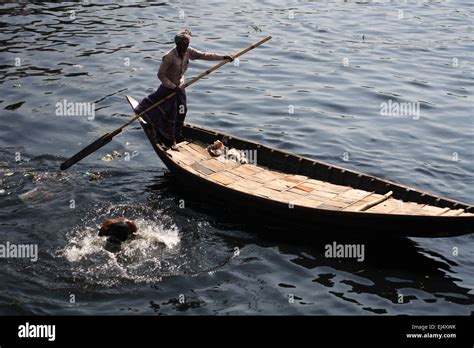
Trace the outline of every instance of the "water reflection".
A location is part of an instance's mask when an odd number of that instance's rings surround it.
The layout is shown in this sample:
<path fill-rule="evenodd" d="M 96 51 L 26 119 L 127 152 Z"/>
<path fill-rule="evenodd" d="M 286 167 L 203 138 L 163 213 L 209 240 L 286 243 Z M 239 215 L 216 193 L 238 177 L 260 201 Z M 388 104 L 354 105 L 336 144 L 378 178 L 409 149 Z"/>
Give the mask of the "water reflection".
<path fill-rule="evenodd" d="M 444 255 L 422 247 L 415 241 L 409 238 L 385 238 L 382 231 L 380 238 L 367 238 L 318 232 L 318 239 L 312 238 L 309 245 L 307 241 L 294 239 L 294 231 L 287 231 L 286 236 L 274 235 L 256 221 L 252 223 L 244 222 L 234 215 L 223 215 L 220 210 L 210 203 L 205 203 L 193 195 L 182 191 L 171 175 L 155 178 L 155 183 L 148 187 L 151 200 L 167 201 L 168 209 L 175 215 L 199 215 L 210 221 L 228 245 L 229 250 L 236 247 L 240 249 L 252 244 L 265 248 L 277 247 L 280 253 L 293 256 L 289 261 L 310 270 L 315 276 L 311 281 L 324 286 L 328 292 L 345 301 L 355 303 L 374 313 L 387 313 L 391 309 L 373 308 L 366 304 L 358 302 L 354 297 L 371 295 L 388 300 L 395 305 L 408 304 L 416 300 L 432 303 L 442 300 L 462 305 L 474 305 L 474 297 L 471 293 L 472 289 L 463 286 L 456 274 L 457 263 Z M 332 258 L 326 256 L 326 250 L 335 243 L 342 245 L 364 245 L 364 259 L 360 263 L 355 256 L 350 258 Z M 179 209 L 179 200 L 186 200 L 187 209 Z M 299 285 L 280 284 L 281 287 L 291 288 Z M 442 244 L 445 239 L 432 239 Z"/>

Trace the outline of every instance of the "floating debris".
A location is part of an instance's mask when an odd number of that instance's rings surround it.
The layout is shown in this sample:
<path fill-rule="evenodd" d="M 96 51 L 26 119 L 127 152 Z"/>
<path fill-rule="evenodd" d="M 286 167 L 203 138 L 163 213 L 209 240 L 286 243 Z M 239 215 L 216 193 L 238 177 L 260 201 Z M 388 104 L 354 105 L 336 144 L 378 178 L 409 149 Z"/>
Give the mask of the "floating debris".
<path fill-rule="evenodd" d="M 25 102 L 26 101 L 22 101 L 20 102 L 19 102 L 12 104 L 9 105 L 4 108 L 5 110 L 9 110 L 13 111 L 21 107 Z"/>
<path fill-rule="evenodd" d="M 108 154 L 104 156 L 100 159 L 103 161 L 112 161 L 114 158 L 113 159 L 112 155 Z"/>
<path fill-rule="evenodd" d="M 126 161 L 130 160 L 130 158 L 132 158 L 138 155 L 138 151 L 134 150 L 136 151 L 130 152 L 126 151 L 122 153 L 117 151 L 113 151 L 112 154 L 107 154 L 100 159 L 103 161 L 112 161 L 118 159 L 120 160 L 123 159 Z"/>
<path fill-rule="evenodd" d="M 98 181 L 104 178 L 103 174 L 102 174 L 99 172 L 85 172 L 84 175 L 85 177 L 89 177 L 89 180 L 92 181 Z"/>
<path fill-rule="evenodd" d="M 46 192 L 41 190 L 37 187 L 24 193 L 17 196 L 25 203 L 28 204 L 28 203 L 32 203 L 35 201 L 40 201 L 52 199 L 53 195 L 51 192 Z"/>
<path fill-rule="evenodd" d="M 252 28 L 255 33 L 262 32 L 262 29 L 256 25 L 250 25 L 248 26 L 251 30 Z"/>
<path fill-rule="evenodd" d="M 32 172 L 26 172 L 22 175 L 25 177 L 29 177 L 33 178 L 34 181 L 35 177 L 35 174 Z"/>
<path fill-rule="evenodd" d="M 113 151 L 112 154 L 107 154 L 101 158 L 101 160 L 106 161 L 112 161 L 119 158 L 123 157 L 124 155 L 117 151 Z"/>
<path fill-rule="evenodd" d="M 35 188 L 33 189 L 17 196 L 25 203 L 27 203 L 33 200 L 39 196 L 39 193 L 38 188 Z"/>

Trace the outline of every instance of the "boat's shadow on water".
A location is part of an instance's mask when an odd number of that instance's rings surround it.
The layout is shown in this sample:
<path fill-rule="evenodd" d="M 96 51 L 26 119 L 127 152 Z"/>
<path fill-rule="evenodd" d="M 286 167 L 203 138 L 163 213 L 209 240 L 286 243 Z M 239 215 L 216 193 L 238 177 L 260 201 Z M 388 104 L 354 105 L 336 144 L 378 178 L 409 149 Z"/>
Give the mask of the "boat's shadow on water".
<path fill-rule="evenodd" d="M 424 298 L 425 303 L 436 302 L 436 297 L 443 297 L 453 302 L 468 305 L 473 303 L 473 296 L 469 293 L 470 289 L 458 286 L 459 280 L 452 276 L 457 263 L 434 251 L 422 248 L 415 240 L 404 237 L 387 237 L 382 233 L 360 238 L 357 230 L 341 233 L 316 226 L 310 231 L 288 230 L 286 234 L 262 224 L 257 220 L 247 220 L 237 212 L 232 212 L 214 204 L 203 197 L 199 197 L 180 188 L 171 174 L 155 178 L 155 183 L 147 187 L 150 199 L 164 201 L 170 204 L 169 208 L 179 215 L 179 211 L 206 217 L 211 225 L 215 227 L 232 250 L 235 246 L 242 248 L 250 243 L 265 247 L 278 247 L 279 253 L 298 256 L 290 261 L 308 269 L 322 268 L 323 275 L 313 281 L 327 286 L 336 275 L 334 272 L 344 272 L 370 280 L 371 284 L 364 284 L 357 281 L 349 281 L 353 287 L 352 291 L 358 293 L 373 293 L 388 299 L 398 304 L 404 288 L 417 289 L 436 296 L 431 298 Z M 342 248 L 353 253 L 341 255 L 336 252 Z M 417 296 L 404 296 L 405 302 Z M 306 233 L 309 238 L 300 238 Z M 184 202 L 185 208 L 180 207 Z M 235 233 L 236 229 L 242 233 Z"/>

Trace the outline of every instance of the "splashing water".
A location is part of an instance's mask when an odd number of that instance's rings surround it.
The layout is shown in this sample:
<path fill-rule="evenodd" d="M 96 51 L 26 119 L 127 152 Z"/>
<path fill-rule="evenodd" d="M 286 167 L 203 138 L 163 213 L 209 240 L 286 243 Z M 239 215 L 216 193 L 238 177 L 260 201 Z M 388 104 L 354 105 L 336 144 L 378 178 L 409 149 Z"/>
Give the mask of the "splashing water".
<path fill-rule="evenodd" d="M 65 248 L 58 251 L 60 255 L 70 262 L 74 278 L 84 278 L 83 280 L 110 286 L 120 281 L 129 280 L 136 282 L 150 282 L 159 281 L 165 275 L 174 274 L 179 266 L 173 265 L 173 257 L 178 252 L 180 239 L 178 228 L 173 224 L 159 211 L 151 211 L 142 205 L 134 206 L 119 205 L 104 208 L 96 212 L 96 216 L 92 218 L 86 215 L 84 222 L 86 226 L 77 227 L 68 234 L 69 241 Z M 136 238 L 123 243 L 119 252 L 113 253 L 104 249 L 106 238 L 97 236 L 101 223 L 107 217 L 125 216 L 134 220 L 139 228 Z"/>
<path fill-rule="evenodd" d="M 233 254 L 224 247 L 216 244 L 216 239 L 209 233 L 209 224 L 198 222 L 192 225 L 194 230 L 183 234 L 169 216 L 160 210 L 153 210 L 145 204 L 138 204 L 131 206 L 122 204 L 110 206 L 94 210 L 86 215 L 82 224 L 71 231 L 67 236 L 69 241 L 65 248 L 58 251 L 59 256 L 64 258 L 69 262 L 74 282 L 78 280 L 87 284 L 97 284 L 103 286 L 113 286 L 123 282 L 144 282 L 149 283 L 162 281 L 164 277 L 181 275 L 194 276 L 204 273 L 214 272 L 228 262 Z M 138 227 L 137 237 L 123 243 L 121 249 L 115 254 L 104 249 L 106 238 L 97 236 L 100 225 L 106 218 L 124 216 L 134 220 Z"/>
<path fill-rule="evenodd" d="M 134 221 L 140 226 L 135 238 L 122 244 L 122 247 L 118 254 L 122 254 L 127 257 L 150 256 L 152 250 L 159 251 L 166 248 L 172 249 L 178 245 L 179 241 L 179 234 L 177 228 L 167 229 L 158 223 L 143 219 L 138 219 Z M 78 232 L 75 236 L 71 238 L 69 245 L 63 251 L 63 255 L 69 262 L 76 262 L 101 253 L 114 254 L 109 252 L 104 249 L 106 242 L 106 238 L 98 236 L 99 225 L 96 228 L 88 227 Z"/>

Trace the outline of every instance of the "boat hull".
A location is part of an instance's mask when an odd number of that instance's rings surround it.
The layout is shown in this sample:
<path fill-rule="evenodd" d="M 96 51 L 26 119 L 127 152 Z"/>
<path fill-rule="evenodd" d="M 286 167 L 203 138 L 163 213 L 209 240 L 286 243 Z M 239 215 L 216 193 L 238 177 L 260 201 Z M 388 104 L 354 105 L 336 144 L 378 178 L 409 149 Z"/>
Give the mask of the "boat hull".
<path fill-rule="evenodd" d="M 302 235 L 309 239 L 321 237 L 321 234 L 340 234 L 379 238 L 408 236 L 413 237 L 449 237 L 473 233 L 474 216 L 440 216 L 389 214 L 323 209 L 294 205 L 239 191 L 206 179 L 191 172 L 184 167 L 177 164 L 165 147 L 156 141 L 150 126 L 141 119 L 141 124 L 153 148 L 161 160 L 174 175 L 182 192 L 192 195 L 194 199 L 198 198 L 204 202 L 217 207 L 221 215 L 224 211 L 239 217 L 239 221 L 246 220 L 252 223 L 267 227 L 274 233 L 281 233 L 300 239 Z M 226 138 L 227 142 L 239 149 L 257 149 L 259 161 L 263 161 L 265 165 L 275 167 L 288 173 L 299 174 L 306 174 L 303 161 L 315 161 L 290 154 L 226 134 L 192 125 L 186 124 L 183 130 L 185 137 L 209 143 L 217 139 Z M 371 190 L 385 192 L 389 189 L 396 190 L 397 195 L 404 195 L 414 201 L 462 209 L 469 213 L 473 212 L 474 208 L 466 204 L 420 191 L 367 175 L 335 167 L 348 181 L 353 176 L 359 179 L 358 187 L 364 187 L 364 182 L 371 182 Z M 285 160 L 269 160 L 266 152 L 277 153 Z M 296 157 L 299 167 L 289 165 L 295 159 L 288 156 Z"/>

